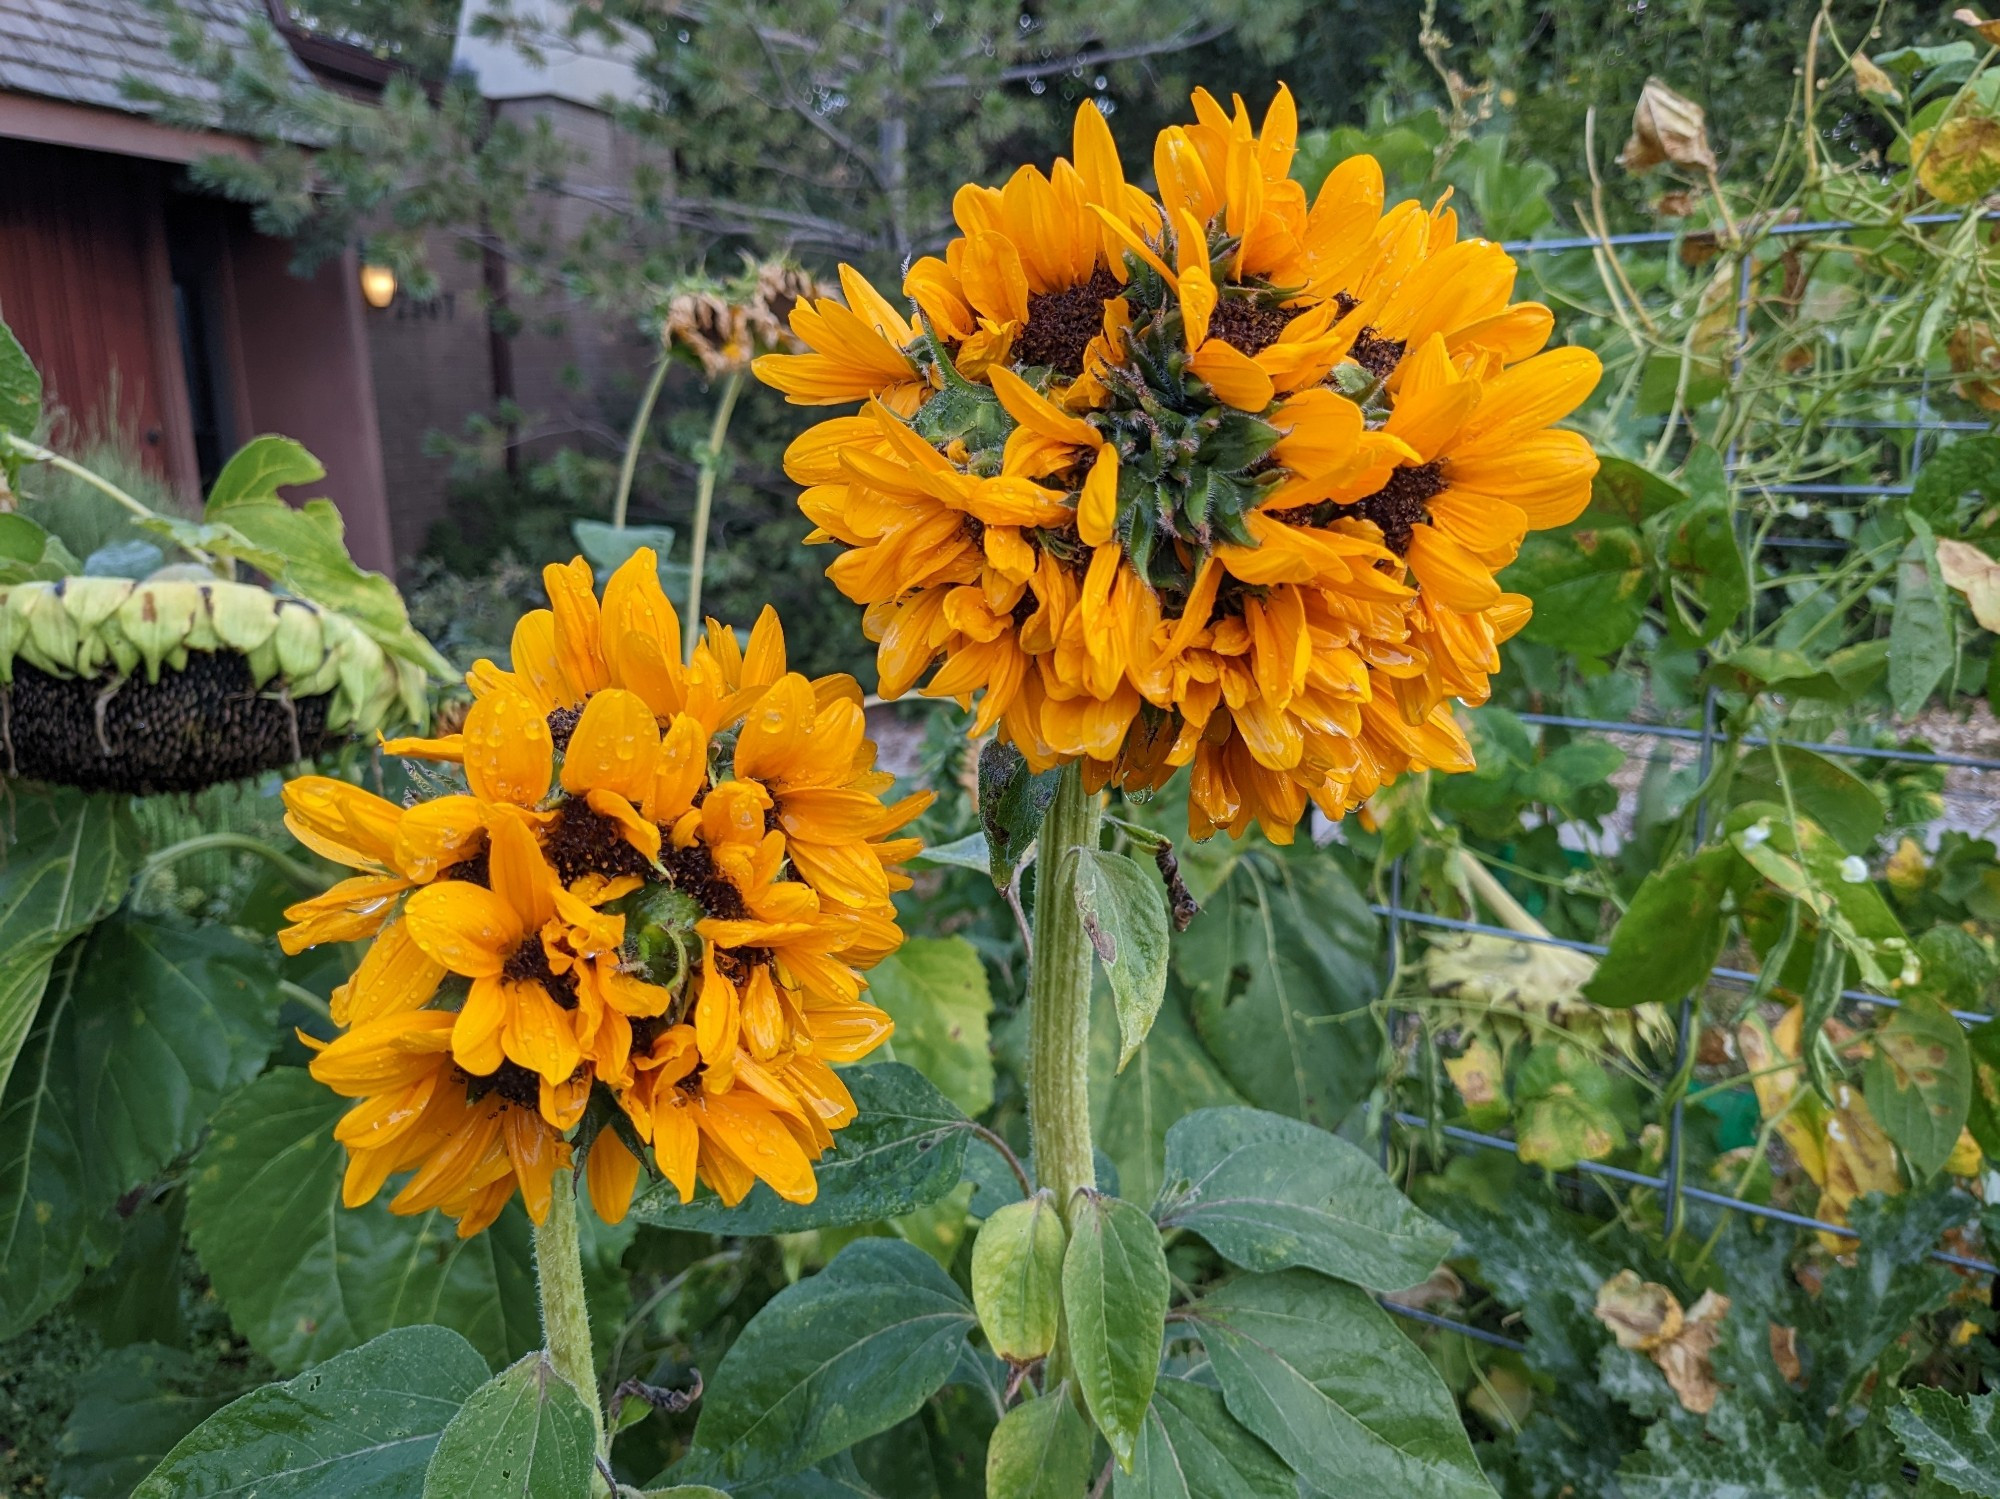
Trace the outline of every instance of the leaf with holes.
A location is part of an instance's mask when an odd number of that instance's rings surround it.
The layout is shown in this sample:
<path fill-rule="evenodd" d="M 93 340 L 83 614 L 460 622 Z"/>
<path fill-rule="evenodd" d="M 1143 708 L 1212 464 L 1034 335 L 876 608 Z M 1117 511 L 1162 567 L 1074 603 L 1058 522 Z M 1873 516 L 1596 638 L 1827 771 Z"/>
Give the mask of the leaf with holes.
<path fill-rule="evenodd" d="M 960 1288 L 921 1250 L 895 1239 L 863 1239 L 849 1245 L 824 1270 L 780 1292 L 758 1311 L 731 1346 L 709 1385 L 689 1455 L 689 1477 L 748 1482 L 796 1473 L 908 1418 L 951 1376 L 977 1318 Z"/>
<path fill-rule="evenodd" d="M 1368 1293 L 1300 1269 L 1267 1276 L 1244 1276 L 1228 1283 L 1191 1309 L 1230 1414 L 1272 1447 L 1304 1481 L 1330 1494 L 1385 1493 L 1404 1499 L 1493 1499 L 1447 1388 L 1419 1346 L 1400 1333 Z"/>
<path fill-rule="evenodd" d="M 439 1326 L 396 1329 L 283 1383 L 264 1386 L 216 1412 L 180 1442 L 134 1493 L 131 1499 L 223 1499 L 254 1494 L 257 1499 L 344 1499 L 363 1494 L 389 1499 L 417 1499 L 425 1470 L 442 1431 L 489 1375 L 485 1363 L 463 1336 Z"/>
<path fill-rule="evenodd" d="M 1167 1132 L 1164 1194 L 1156 1211 L 1162 1231 L 1190 1229 L 1232 1263 L 1259 1273 L 1301 1266 L 1385 1292 L 1415 1285 L 1429 1276 L 1451 1247 L 1454 1235 L 1410 1204 L 1369 1156 L 1345 1139 L 1307 1124 L 1253 1108 L 1210 1108 L 1181 1119 Z"/>
<path fill-rule="evenodd" d="M 344 1152 L 331 1133 L 349 1104 L 299 1069 L 277 1067 L 231 1098 L 215 1116 L 212 1134 L 193 1164 L 187 1213 L 190 1238 L 234 1326 L 280 1370 L 296 1370 L 402 1325 L 448 1322 L 496 1364 L 516 1357 L 540 1344 L 528 1224 L 518 1205 L 511 1206 L 493 1227 L 469 1240 L 458 1239 L 451 1221 L 435 1212 L 414 1217 L 393 1215 L 384 1196 L 353 1210 L 341 1205 Z"/>
<path fill-rule="evenodd" d="M 573 1499 L 590 1492 L 594 1472 L 595 1434 L 591 1413 L 576 1390 L 557 1375 L 546 1351 L 529 1354 L 473 1393 L 444 1429 L 427 1466 L 422 1492 L 426 1499 L 454 1499 L 474 1495 L 496 1499 Z"/>
<path fill-rule="evenodd" d="M 901 1063 L 880 1063 L 846 1069 L 841 1075 L 859 1110 L 855 1120 L 836 1133 L 834 1146 L 813 1165 L 819 1188 L 813 1203 L 784 1202 L 762 1181 L 733 1209 L 704 1187 L 685 1205 L 670 1183 L 655 1183 L 636 1196 L 630 1212 L 638 1221 L 666 1228 L 747 1236 L 850 1226 L 905 1214 L 938 1200 L 958 1184 L 973 1126 L 963 1113 L 917 1070 Z"/>
<path fill-rule="evenodd" d="M 1122 1037 L 1118 1068 L 1121 1072 L 1145 1039 L 1160 1008 L 1168 977 L 1169 920 L 1164 887 L 1159 877 L 1126 855 L 1079 847 L 1068 855 L 1076 860 L 1075 898 L 1087 935 L 1111 985 Z"/>
<path fill-rule="evenodd" d="M 1158 1228 L 1144 1210 L 1115 1198 L 1086 1192 L 1072 1209 L 1070 1240 L 1062 1271 L 1062 1304 L 1076 1380 L 1092 1416 L 1122 1467 L 1129 1469 L 1158 1370 L 1171 1285 Z"/>
<path fill-rule="evenodd" d="M 1920 1176 L 1937 1173 L 1950 1156 L 1967 1121 L 1972 1091 L 1972 1063 L 1963 1029 L 1940 1001 L 1921 992 L 1908 994 L 1874 1033 L 1874 1049 L 1864 1072 L 1864 1093 L 1871 1112 Z"/>

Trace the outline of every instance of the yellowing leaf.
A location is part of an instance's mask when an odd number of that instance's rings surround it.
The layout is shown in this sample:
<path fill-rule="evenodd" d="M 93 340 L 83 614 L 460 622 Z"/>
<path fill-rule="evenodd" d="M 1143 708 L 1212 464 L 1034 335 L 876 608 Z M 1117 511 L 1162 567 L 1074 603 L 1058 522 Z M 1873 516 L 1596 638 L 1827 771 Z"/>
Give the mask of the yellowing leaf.
<path fill-rule="evenodd" d="M 1980 115 L 1962 115 L 1949 119 L 1935 129 L 1918 132 L 1911 138 L 1911 155 L 1918 179 L 1926 191 L 1941 202 L 1955 205 L 1975 202 L 2000 183 L 2000 122 Z"/>
<path fill-rule="evenodd" d="M 1648 78 L 1634 113 L 1633 131 L 1618 157 L 1621 166 L 1638 173 L 1665 163 L 1713 172 L 1718 164 L 1706 136 L 1704 109 L 1655 78 Z"/>
<path fill-rule="evenodd" d="M 1453 1084 L 1457 1089 L 1469 1112 L 1480 1115 L 1504 1106 L 1503 1079 L 1504 1063 L 1498 1050 L 1485 1038 L 1475 1038 L 1459 1056 L 1445 1058 L 1444 1067 Z"/>
<path fill-rule="evenodd" d="M 2000 632 L 2000 563 L 1973 545 L 1952 539 L 1940 539 L 1936 545 L 1940 575 L 1946 585 L 1965 595 L 1977 622 L 1986 630 Z"/>
<path fill-rule="evenodd" d="M 1852 55 L 1850 60 L 1857 87 L 1865 95 L 1893 102 L 1901 100 L 1901 94 L 1888 74 L 1865 54 L 1858 51 Z"/>
<path fill-rule="evenodd" d="M 1981 38 L 1991 44 L 2000 44 L 2000 20 L 1989 20 L 1981 18 L 1972 9 L 1963 7 L 1953 12 L 1953 19 L 1976 31 Z"/>

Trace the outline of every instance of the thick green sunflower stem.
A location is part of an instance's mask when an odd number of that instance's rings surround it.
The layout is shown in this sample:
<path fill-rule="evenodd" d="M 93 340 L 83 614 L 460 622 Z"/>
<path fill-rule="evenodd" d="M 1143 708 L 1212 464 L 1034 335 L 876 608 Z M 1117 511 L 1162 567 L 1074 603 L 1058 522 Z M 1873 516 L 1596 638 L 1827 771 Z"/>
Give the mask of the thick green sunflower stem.
<path fill-rule="evenodd" d="M 559 1170 L 554 1175 L 550 1208 L 543 1222 L 534 1228 L 535 1261 L 545 1346 L 556 1374 L 572 1385 L 591 1412 L 599 1458 L 609 1457 L 603 1415 L 597 1395 L 597 1382 L 583 1278 L 576 1192 L 571 1171 Z M 606 1492 L 600 1479 L 593 1492 Z"/>
<path fill-rule="evenodd" d="M 1089 1105 L 1089 1049 L 1093 950 L 1075 898 L 1077 864 L 1070 851 L 1099 846 L 1101 815 L 1099 798 L 1084 789 L 1078 764 L 1064 768 L 1038 838 L 1033 957 L 1030 976 L 1030 1032 L 1028 1104 L 1035 1172 L 1039 1185 L 1052 1191 L 1067 1217 L 1077 1190 L 1096 1185 Z"/>

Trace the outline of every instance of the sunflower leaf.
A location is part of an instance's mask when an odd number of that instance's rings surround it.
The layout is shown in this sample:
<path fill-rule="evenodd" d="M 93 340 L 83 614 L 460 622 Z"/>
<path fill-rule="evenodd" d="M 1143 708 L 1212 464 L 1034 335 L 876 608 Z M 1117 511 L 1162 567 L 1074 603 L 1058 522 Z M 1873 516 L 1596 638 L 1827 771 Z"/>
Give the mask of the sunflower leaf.
<path fill-rule="evenodd" d="M 963 1113 L 913 1066 L 887 1062 L 852 1068 L 841 1074 L 857 1105 L 858 1117 L 836 1133 L 834 1147 L 813 1164 L 819 1187 L 813 1203 L 787 1203 L 761 1182 L 733 1209 L 704 1187 L 690 1203 L 682 1204 L 672 1184 L 661 1182 L 641 1190 L 630 1211 L 638 1221 L 666 1228 L 738 1235 L 783 1233 L 853 1225 L 905 1214 L 937 1200 L 958 1184 L 973 1126 Z"/>
<path fill-rule="evenodd" d="M 270 1048 L 278 1000 L 274 971 L 267 956 L 220 925 L 188 930 L 122 914 L 105 921 L 59 956 L 36 1026 L 0 1105 L 0 1336 L 26 1325 L 77 1284 L 88 1262 L 106 1260 L 115 1249 L 110 1211 L 123 1193 L 150 1178 L 197 1143 L 214 1106 L 261 1069 Z"/>
<path fill-rule="evenodd" d="M 216 1412 L 180 1442 L 133 1494 L 133 1499 L 201 1499 L 254 1492 L 262 1499 L 333 1499 L 365 1493 L 409 1499 L 419 1492 L 424 1470 L 444 1428 L 487 1378 L 487 1368 L 475 1349 L 459 1334 L 437 1325 L 394 1329 L 283 1384 L 265 1385 Z"/>
<path fill-rule="evenodd" d="M 1180 1119 L 1167 1133 L 1165 1191 L 1156 1211 L 1162 1230 L 1190 1229 L 1231 1262 L 1256 1272 L 1303 1266 L 1379 1290 L 1395 1290 L 1422 1282 L 1451 1248 L 1454 1236 L 1406 1200 L 1369 1156 L 1350 1142 L 1303 1122 L 1253 1108 L 1209 1108 Z"/>
<path fill-rule="evenodd" d="M 1081 1492 L 1089 1484 L 1092 1449 L 1091 1432 L 1065 1383 L 1044 1395 L 1021 1402 L 1004 1415 L 990 1438 L 986 1464 L 986 1492 L 995 1499 L 1066 1499 Z"/>
<path fill-rule="evenodd" d="M 1093 949 L 1110 982 L 1122 1036 L 1118 1067 L 1122 1072 L 1145 1039 L 1162 1004 L 1168 977 L 1169 921 L 1164 888 L 1158 876 L 1126 855 L 1079 847 L 1069 853 L 1076 862 L 1074 897 Z"/>
<path fill-rule="evenodd" d="M 751 1319 L 723 1359 L 705 1395 L 684 1475 L 691 1479 L 762 1480 L 800 1471 L 906 1419 L 945 1383 L 958 1363 L 977 1317 L 963 1291 L 921 1250 L 896 1240 L 862 1239 L 850 1245 L 824 1270 L 780 1292 Z"/>
<path fill-rule="evenodd" d="M 1332 1494 L 1377 1492 L 1422 1499 L 1493 1499 L 1446 1385 L 1417 1344 L 1399 1334 L 1367 1292 L 1300 1270 L 1233 1280 L 1191 1309 L 1231 1415 L 1273 1448 L 1311 1487 Z"/>
<path fill-rule="evenodd" d="M 1070 1239 L 1062 1269 L 1062 1304 L 1077 1381 L 1092 1416 L 1122 1467 L 1129 1471 L 1158 1371 L 1171 1284 L 1158 1228 L 1142 1209 L 1113 1197 L 1086 1192 L 1075 1206 Z"/>
<path fill-rule="evenodd" d="M 557 1374 L 546 1351 L 529 1354 L 474 1392 L 441 1433 L 424 1476 L 423 1494 L 443 1499 L 475 1494 L 500 1499 L 568 1499 L 589 1492 L 594 1464 L 594 1432 L 591 1414 L 576 1390 Z"/>
<path fill-rule="evenodd" d="M 331 1131 L 349 1104 L 297 1068 L 275 1068 L 239 1092 L 216 1113 L 210 1138 L 194 1161 L 188 1205 L 189 1236 L 232 1322 L 255 1348 L 281 1370 L 296 1370 L 402 1325 L 431 1320 L 449 1322 L 495 1363 L 518 1356 L 540 1344 L 528 1224 L 518 1205 L 510 1206 L 489 1230 L 461 1241 L 441 1213 L 397 1217 L 383 1197 L 353 1210 L 341 1206 L 343 1151 Z"/>

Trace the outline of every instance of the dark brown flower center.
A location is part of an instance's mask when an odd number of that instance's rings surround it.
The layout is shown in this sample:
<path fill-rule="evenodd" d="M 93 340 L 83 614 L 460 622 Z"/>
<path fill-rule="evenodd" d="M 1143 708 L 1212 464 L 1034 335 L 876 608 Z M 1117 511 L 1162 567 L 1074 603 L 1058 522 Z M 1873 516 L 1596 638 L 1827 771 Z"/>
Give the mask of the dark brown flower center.
<path fill-rule="evenodd" d="M 1220 302 L 1210 318 L 1209 337 L 1218 339 L 1248 356 L 1254 357 L 1276 342 L 1288 324 L 1304 310 L 1262 305 L 1250 299 L 1231 297 Z"/>
<path fill-rule="evenodd" d="M 471 883 L 482 888 L 490 888 L 490 848 L 482 833 L 480 846 L 476 852 L 445 868 L 436 876 L 439 880 Z"/>
<path fill-rule="evenodd" d="M 556 973 L 551 967 L 539 934 L 530 934 L 505 961 L 501 975 L 503 980 L 517 984 L 538 983 L 559 1007 L 567 1011 L 577 1006 L 577 982 L 574 972 Z"/>
<path fill-rule="evenodd" d="M 1395 468 L 1383 488 L 1355 503 L 1342 505 L 1326 502 L 1271 513 L 1273 518 L 1285 524 L 1324 527 L 1339 519 L 1359 519 L 1373 522 L 1382 532 L 1384 545 L 1400 556 L 1407 554 L 1414 525 L 1430 521 L 1428 503 L 1447 488 L 1441 460 L 1419 466 Z"/>
<path fill-rule="evenodd" d="M 1091 340 L 1102 332 L 1104 304 L 1122 294 L 1122 286 L 1108 269 L 1099 265 L 1088 280 L 1057 292 L 1029 294 L 1029 318 L 1017 337 L 1013 351 L 1022 365 L 1049 367 L 1072 379 L 1083 372 L 1084 356 Z"/>
<path fill-rule="evenodd" d="M 547 716 L 547 723 L 555 751 L 562 752 L 566 750 L 581 717 L 581 709 L 564 706 L 551 710 Z"/>
<path fill-rule="evenodd" d="M 621 823 L 595 810 L 581 797 L 569 797 L 561 803 L 547 833 L 543 851 L 565 888 L 588 873 L 613 878 L 626 875 L 643 876 L 652 868 L 644 854 L 625 839 Z"/>
<path fill-rule="evenodd" d="M 503 1061 L 494 1073 L 483 1075 L 467 1073 L 461 1068 L 454 1069 L 466 1087 L 468 1100 L 476 1104 L 490 1094 L 497 1094 L 508 1103 L 534 1109 L 539 1107 L 540 1079 L 537 1073 L 510 1061 Z"/>
<path fill-rule="evenodd" d="M 1378 380 L 1386 380 L 1393 374 L 1406 350 L 1406 341 L 1382 337 L 1372 327 L 1361 329 L 1350 350 L 1350 357 Z"/>
<path fill-rule="evenodd" d="M 743 920 L 750 914 L 737 887 L 714 864 L 708 848 L 698 842 L 686 848 L 663 847 L 660 858 L 669 880 L 675 887 L 696 901 L 705 917 L 723 920 Z"/>

